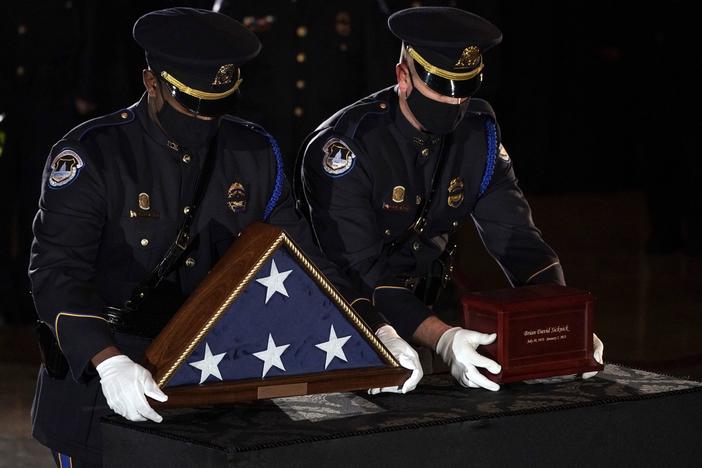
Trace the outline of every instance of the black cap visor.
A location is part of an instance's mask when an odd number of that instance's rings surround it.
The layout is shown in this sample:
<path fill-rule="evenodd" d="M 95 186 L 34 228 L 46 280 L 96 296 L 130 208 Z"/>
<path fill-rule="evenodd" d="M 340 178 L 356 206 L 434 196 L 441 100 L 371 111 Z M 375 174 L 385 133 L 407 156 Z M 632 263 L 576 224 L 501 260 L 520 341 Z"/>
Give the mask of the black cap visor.
<path fill-rule="evenodd" d="M 466 80 L 450 80 L 428 72 L 420 64 L 415 61 L 414 66 L 418 76 L 428 87 L 440 94 L 447 96 L 460 98 L 469 97 L 479 90 L 482 81 L 482 72 L 474 77 Z"/>
<path fill-rule="evenodd" d="M 231 112 L 235 105 L 239 94 L 238 90 L 230 95 L 223 98 L 214 100 L 202 99 L 192 96 L 181 91 L 173 85 L 163 80 L 160 81 L 166 86 L 166 92 L 169 92 L 176 100 L 180 104 L 193 114 L 209 117 L 217 117 Z"/>

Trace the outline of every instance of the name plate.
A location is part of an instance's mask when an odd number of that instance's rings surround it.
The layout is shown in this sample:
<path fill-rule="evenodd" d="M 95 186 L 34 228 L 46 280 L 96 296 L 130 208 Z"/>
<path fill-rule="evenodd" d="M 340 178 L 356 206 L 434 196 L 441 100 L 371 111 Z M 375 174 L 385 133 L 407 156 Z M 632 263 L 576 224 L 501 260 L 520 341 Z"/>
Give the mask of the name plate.
<path fill-rule="evenodd" d="M 601 370 L 603 366 L 593 359 L 593 327 L 595 298 L 588 292 L 569 287 L 554 285 L 535 285 L 516 288 L 465 294 L 462 299 L 464 327 L 484 333 L 497 333 L 497 339 L 494 344 L 479 347 L 478 351 L 502 365 L 502 373 L 495 375 L 483 372 L 490 379 L 500 384 L 531 379 Z"/>

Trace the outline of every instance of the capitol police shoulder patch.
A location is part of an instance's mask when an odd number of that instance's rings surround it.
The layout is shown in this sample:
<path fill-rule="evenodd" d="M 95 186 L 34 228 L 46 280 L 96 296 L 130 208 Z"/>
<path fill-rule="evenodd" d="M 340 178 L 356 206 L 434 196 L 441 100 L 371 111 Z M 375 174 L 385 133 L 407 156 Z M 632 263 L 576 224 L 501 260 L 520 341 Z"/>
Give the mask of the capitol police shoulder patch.
<path fill-rule="evenodd" d="M 498 156 L 503 160 L 506 162 L 508 162 L 510 161 L 510 157 L 507 151 L 503 145 L 501 144 L 500 143 Z"/>
<path fill-rule="evenodd" d="M 356 156 L 353 152 L 344 142 L 337 138 L 332 138 L 325 143 L 323 148 L 324 156 L 322 165 L 325 172 L 332 177 L 341 177 L 350 171 L 354 167 Z"/>
<path fill-rule="evenodd" d="M 55 189 L 60 189 L 72 183 L 77 178 L 84 163 L 78 154 L 72 150 L 68 149 L 64 149 L 51 161 L 51 172 L 49 176 L 48 183 L 49 187 Z"/>

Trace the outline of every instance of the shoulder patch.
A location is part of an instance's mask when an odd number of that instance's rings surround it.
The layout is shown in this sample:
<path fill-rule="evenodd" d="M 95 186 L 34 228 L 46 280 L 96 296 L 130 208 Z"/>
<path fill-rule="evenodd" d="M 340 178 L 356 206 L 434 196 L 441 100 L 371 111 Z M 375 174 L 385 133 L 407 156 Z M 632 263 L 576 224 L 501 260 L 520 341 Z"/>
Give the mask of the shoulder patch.
<path fill-rule="evenodd" d="M 78 177 L 81 169 L 85 165 L 83 161 L 77 153 L 70 149 L 63 149 L 58 155 L 54 157 L 51 163 L 51 172 L 48 179 L 48 186 L 53 189 L 59 189 L 69 185 Z"/>
<path fill-rule="evenodd" d="M 356 155 L 353 152 L 345 143 L 338 138 L 330 138 L 323 147 L 324 155 L 322 165 L 324 170 L 330 177 L 341 177 L 350 171 L 355 164 Z"/>
<path fill-rule="evenodd" d="M 500 158 L 501 159 L 507 162 L 511 161 L 510 160 L 510 157 L 504 146 L 501 143 L 499 146 L 499 150 L 498 155 Z"/>

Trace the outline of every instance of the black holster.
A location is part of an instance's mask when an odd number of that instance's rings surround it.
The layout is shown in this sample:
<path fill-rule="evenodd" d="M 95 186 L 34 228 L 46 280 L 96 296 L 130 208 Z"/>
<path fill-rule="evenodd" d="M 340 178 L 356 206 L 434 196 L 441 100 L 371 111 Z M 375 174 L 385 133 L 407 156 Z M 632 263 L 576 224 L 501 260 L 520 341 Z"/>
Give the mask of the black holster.
<path fill-rule="evenodd" d="M 38 321 L 35 326 L 35 331 L 39 345 L 41 358 L 49 376 L 56 379 L 63 380 L 66 376 L 69 369 L 68 363 L 59 346 L 58 341 L 48 325 L 42 321 Z"/>

